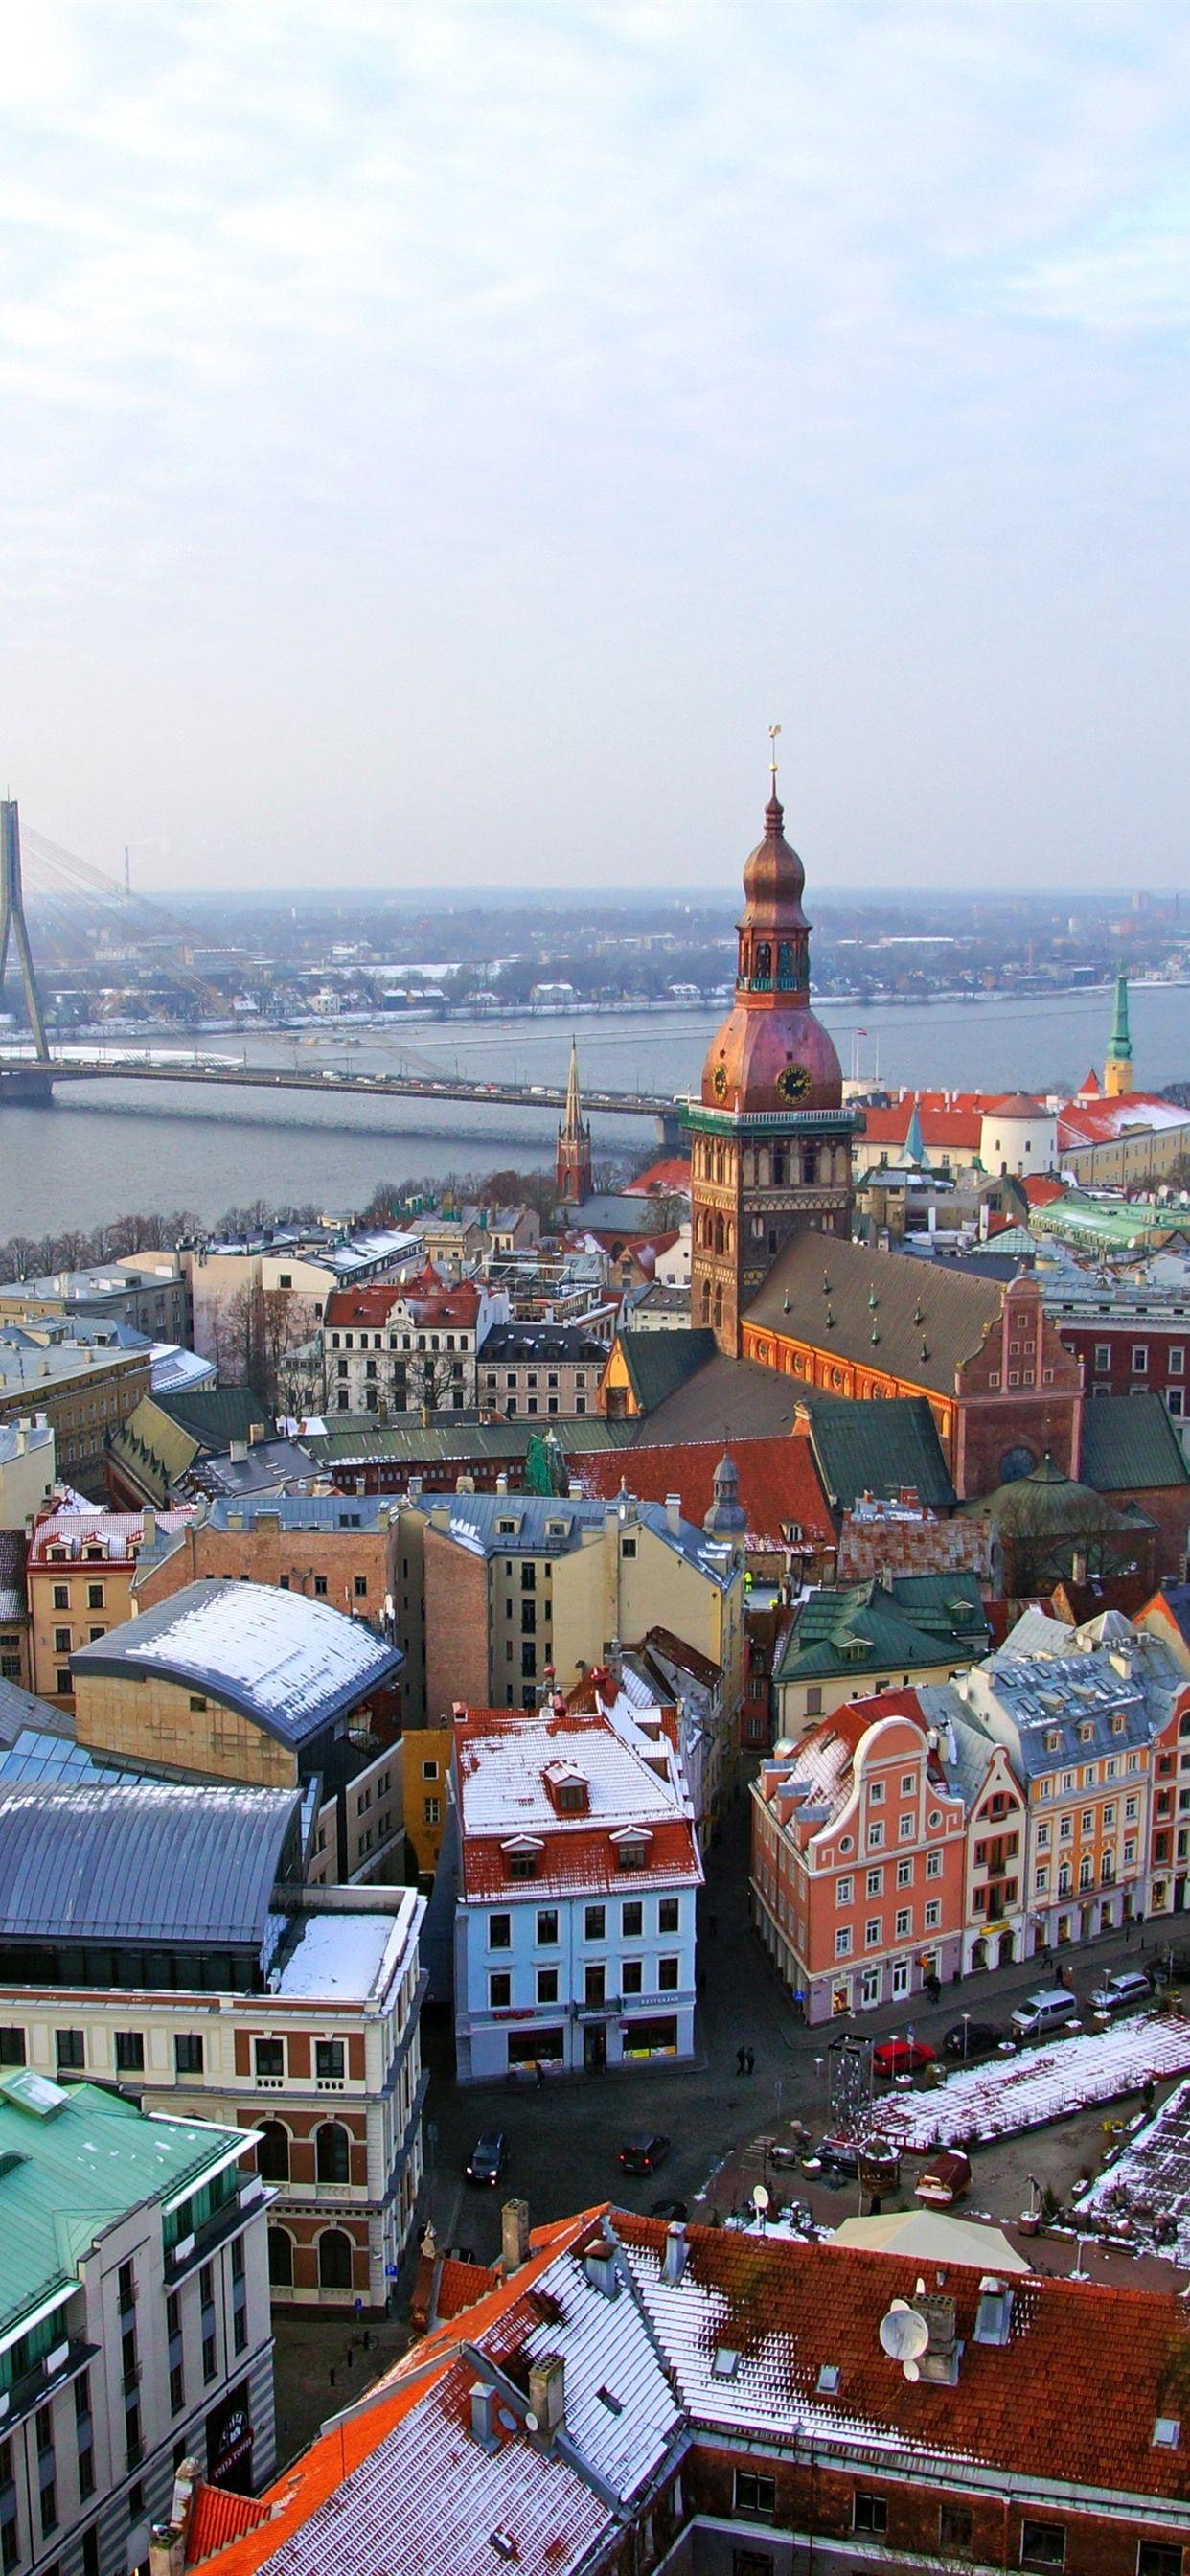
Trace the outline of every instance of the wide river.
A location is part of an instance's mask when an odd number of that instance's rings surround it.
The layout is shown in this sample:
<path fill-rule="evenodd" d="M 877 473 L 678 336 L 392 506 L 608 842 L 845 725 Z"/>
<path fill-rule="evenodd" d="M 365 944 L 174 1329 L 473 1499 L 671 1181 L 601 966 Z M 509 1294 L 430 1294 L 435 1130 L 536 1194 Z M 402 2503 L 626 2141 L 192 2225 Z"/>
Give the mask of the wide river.
<path fill-rule="evenodd" d="M 0 1110 L 0 1239 L 86 1229 L 123 1212 L 189 1209 L 207 1224 L 258 1198 L 343 1213 L 365 1205 L 377 1183 L 543 1167 L 552 1162 L 555 1119 L 550 1113 L 434 1101 L 349 1100 L 329 1084 L 326 1095 L 210 1095 L 188 1086 L 97 1085 L 61 1088 L 51 1108 Z M 856 1045 L 860 1071 L 894 1085 L 1071 1091 L 1102 1058 L 1111 1017 L 1111 995 L 1097 991 L 1040 1000 L 951 1002 L 915 1009 L 826 1001 L 819 1005 L 849 1074 Z M 565 1081 L 570 1023 L 527 1017 L 498 1023 L 411 1021 L 394 1030 L 318 1034 L 313 1043 L 275 1034 L 247 1041 L 249 1061 L 347 1070 L 399 1069 L 407 1051 L 417 1067 L 547 1082 Z M 671 1092 L 696 1086 L 705 1047 L 723 1015 L 720 1007 L 578 1017 L 581 1074 L 594 1085 Z M 1190 1077 L 1190 992 L 1178 985 L 1137 985 L 1130 994 L 1137 1086 L 1153 1090 Z M 646 1153 L 654 1139 L 651 1123 L 606 1117 L 593 1123 L 596 1157 Z M 239 1038 L 212 1035 L 198 1042 L 215 1055 L 243 1053 Z"/>

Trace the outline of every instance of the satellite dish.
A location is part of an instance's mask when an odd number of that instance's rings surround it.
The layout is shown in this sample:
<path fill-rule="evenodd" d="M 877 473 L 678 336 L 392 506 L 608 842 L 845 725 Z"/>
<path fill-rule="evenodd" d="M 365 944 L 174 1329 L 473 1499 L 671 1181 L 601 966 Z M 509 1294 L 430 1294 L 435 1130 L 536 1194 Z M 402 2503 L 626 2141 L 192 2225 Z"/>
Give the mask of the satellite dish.
<path fill-rule="evenodd" d="M 531 2410 L 527 2410 L 524 2421 L 526 2431 L 530 2433 L 536 2433 L 539 2428 L 537 2415 Z"/>
<path fill-rule="evenodd" d="M 882 2320 L 879 2327 L 879 2340 L 882 2349 L 888 2357 L 902 2364 L 915 2363 L 926 2350 L 929 2340 L 929 2327 L 926 2319 L 906 2304 L 896 2302 Z"/>
<path fill-rule="evenodd" d="M 751 2196 L 753 2205 L 758 2213 L 766 2212 L 770 2205 L 770 2194 L 764 2183 L 758 2183 L 754 2188 Z"/>
<path fill-rule="evenodd" d="M 911 2383 L 920 2381 L 921 2374 L 919 2363 L 915 2360 L 911 2359 L 904 2362 L 902 2366 L 904 2379 Z"/>

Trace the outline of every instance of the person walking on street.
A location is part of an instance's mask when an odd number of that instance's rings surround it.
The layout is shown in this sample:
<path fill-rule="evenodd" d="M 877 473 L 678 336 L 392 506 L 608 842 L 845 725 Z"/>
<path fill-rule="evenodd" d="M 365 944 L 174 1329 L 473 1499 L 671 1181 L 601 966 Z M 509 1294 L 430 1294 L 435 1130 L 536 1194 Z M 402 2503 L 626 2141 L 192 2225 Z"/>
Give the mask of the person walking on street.
<path fill-rule="evenodd" d="M 753 2075 L 755 2070 L 755 2051 L 749 2046 L 746 2051 L 746 2071 L 749 2076 Z"/>
<path fill-rule="evenodd" d="M 737 2051 L 737 2071 L 741 2076 L 746 2072 L 747 2050 L 742 2044 Z"/>

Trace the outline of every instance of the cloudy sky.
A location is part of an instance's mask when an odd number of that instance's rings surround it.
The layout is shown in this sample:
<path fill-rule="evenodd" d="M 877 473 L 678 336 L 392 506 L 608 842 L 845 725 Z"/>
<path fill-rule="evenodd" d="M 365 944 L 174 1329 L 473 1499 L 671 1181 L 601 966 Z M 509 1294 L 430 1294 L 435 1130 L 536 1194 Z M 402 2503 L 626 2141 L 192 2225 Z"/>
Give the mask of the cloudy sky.
<path fill-rule="evenodd" d="M 1176 885 L 1185 873 L 1187 789 L 1187 325 L 1190 320 L 1190 13 L 1178 6 L 828 0 L 586 7 L 343 0 L 0 0 L 5 91 L 0 176 L 2 763 L 27 823 L 111 867 L 127 842 L 142 886 L 333 884 L 729 887 L 756 829 L 770 722 L 781 721 L 787 810 L 816 885 Z"/>

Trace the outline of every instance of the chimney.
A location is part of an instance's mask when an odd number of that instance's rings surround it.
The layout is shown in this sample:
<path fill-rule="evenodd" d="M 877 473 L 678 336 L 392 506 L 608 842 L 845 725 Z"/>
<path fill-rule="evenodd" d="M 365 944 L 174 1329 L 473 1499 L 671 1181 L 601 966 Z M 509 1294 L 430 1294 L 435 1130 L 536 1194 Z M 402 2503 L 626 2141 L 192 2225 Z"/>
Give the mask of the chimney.
<path fill-rule="evenodd" d="M 563 2355 L 547 2354 L 530 2364 L 529 2379 L 529 2406 L 539 2433 L 548 2439 L 565 2427 L 565 2364 Z"/>
<path fill-rule="evenodd" d="M 567 1491 L 568 1499 L 575 1501 L 582 1499 L 582 1488 L 580 1480 L 576 1477 L 571 1477 L 568 1481 Z"/>
<path fill-rule="evenodd" d="M 256 1445 L 267 1436 L 267 1427 L 264 1423 L 254 1422 L 250 1425 L 249 1434 L 249 1445 Z"/>
<path fill-rule="evenodd" d="M 669 1532 L 676 1537 L 680 1534 L 682 1506 L 680 1494 L 670 1493 L 666 1495 L 665 1506 L 667 1525 Z"/>
<path fill-rule="evenodd" d="M 495 1491 L 498 1497 L 506 1497 L 509 1491 L 507 1474 L 502 1471 L 497 1475 Z"/>
<path fill-rule="evenodd" d="M 1077 1585 L 1084 1585 L 1087 1580 L 1087 1572 L 1088 1560 L 1085 1550 L 1076 1549 L 1072 1556 L 1071 1579 Z"/>
<path fill-rule="evenodd" d="M 229 1462 L 234 1465 L 242 1464 L 246 1461 L 248 1454 L 248 1445 L 244 1441 L 232 1440 L 229 1445 Z"/>
<path fill-rule="evenodd" d="M 503 2206 L 501 2214 L 502 2232 L 502 2269 L 506 2279 L 523 2266 L 529 2256 L 529 2209 L 526 2200 L 511 2197 Z"/>
<path fill-rule="evenodd" d="M 688 2250 L 685 2225 L 681 2222 L 673 2222 L 668 2226 L 662 2269 L 662 2278 L 668 2285 L 676 2285 L 681 2279 L 686 2265 Z"/>
<path fill-rule="evenodd" d="M 497 2446 L 494 2420 L 496 2392 L 492 2385 L 477 2380 L 469 2389 L 471 2434 L 476 2443 L 486 2451 L 494 2451 Z"/>
<path fill-rule="evenodd" d="M 142 1514 L 142 1547 L 149 1550 L 155 1546 L 157 1533 L 155 1508 L 146 1505 Z"/>
<path fill-rule="evenodd" d="M 150 2576 L 184 2576 L 187 2536 L 192 2512 L 196 2469 L 193 2459 L 184 2458 L 179 2465 L 174 2480 L 169 2522 L 152 2526 L 149 2557 Z"/>

